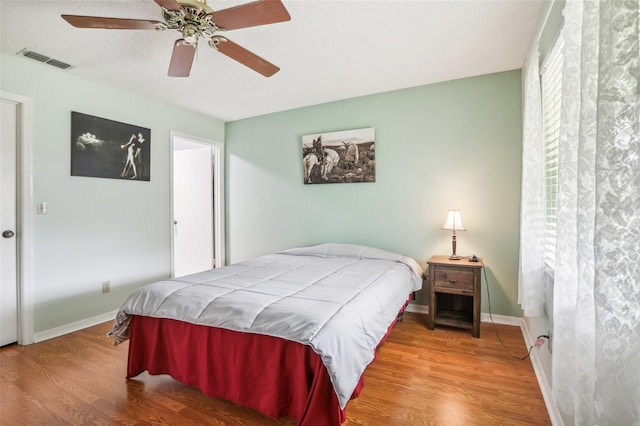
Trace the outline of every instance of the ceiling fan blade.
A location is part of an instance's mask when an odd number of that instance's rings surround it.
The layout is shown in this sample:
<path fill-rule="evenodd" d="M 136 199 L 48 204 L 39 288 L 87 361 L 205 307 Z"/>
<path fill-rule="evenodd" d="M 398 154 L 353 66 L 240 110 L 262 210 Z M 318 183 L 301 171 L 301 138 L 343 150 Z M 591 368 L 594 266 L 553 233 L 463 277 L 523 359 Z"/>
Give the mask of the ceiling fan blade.
<path fill-rule="evenodd" d="M 162 23 L 158 21 L 148 20 L 128 19 L 120 18 L 98 17 L 90 16 L 68 15 L 63 14 L 61 17 L 74 27 L 83 28 L 106 29 L 125 29 L 148 30 L 154 30 L 158 28 L 158 25 L 162 25 Z"/>
<path fill-rule="evenodd" d="M 221 36 L 217 36 L 213 44 L 214 47 L 223 54 L 238 62 L 267 77 L 271 76 L 281 69 L 237 44 Z"/>
<path fill-rule="evenodd" d="M 259 0 L 257 1 L 210 13 L 214 22 L 217 26 L 226 30 L 232 30 L 249 27 L 288 21 L 292 18 L 280 0 Z"/>
<path fill-rule="evenodd" d="M 178 39 L 175 43 L 168 72 L 168 76 L 173 77 L 187 77 L 189 76 L 196 50 L 196 47 L 185 43 L 183 39 Z"/>
<path fill-rule="evenodd" d="M 170 10 L 177 11 L 181 9 L 181 5 L 175 0 L 154 0 L 158 5 L 165 8 L 166 9 Z"/>

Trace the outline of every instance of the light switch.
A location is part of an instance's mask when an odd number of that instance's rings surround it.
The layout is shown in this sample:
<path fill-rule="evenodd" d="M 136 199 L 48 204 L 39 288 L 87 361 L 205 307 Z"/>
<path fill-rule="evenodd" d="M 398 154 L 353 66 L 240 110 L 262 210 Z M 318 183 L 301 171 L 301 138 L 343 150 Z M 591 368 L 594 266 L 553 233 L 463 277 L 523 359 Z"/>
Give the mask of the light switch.
<path fill-rule="evenodd" d="M 42 201 L 38 203 L 37 210 L 37 214 L 42 215 L 47 214 L 47 202 L 43 201 Z"/>

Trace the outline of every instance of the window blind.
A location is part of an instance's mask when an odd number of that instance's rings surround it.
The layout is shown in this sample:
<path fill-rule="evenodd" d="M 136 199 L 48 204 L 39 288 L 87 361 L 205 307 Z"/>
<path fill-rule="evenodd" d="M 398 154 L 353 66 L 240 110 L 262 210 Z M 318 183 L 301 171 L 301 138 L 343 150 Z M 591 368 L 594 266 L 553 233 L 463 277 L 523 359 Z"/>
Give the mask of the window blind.
<path fill-rule="evenodd" d="M 563 41 L 560 37 L 545 60 L 541 73 L 544 148 L 545 186 L 545 224 L 544 253 L 545 263 L 552 268 L 554 267 L 556 240 L 558 175 L 558 150 L 560 135 L 562 80 L 563 57 L 562 53 Z"/>

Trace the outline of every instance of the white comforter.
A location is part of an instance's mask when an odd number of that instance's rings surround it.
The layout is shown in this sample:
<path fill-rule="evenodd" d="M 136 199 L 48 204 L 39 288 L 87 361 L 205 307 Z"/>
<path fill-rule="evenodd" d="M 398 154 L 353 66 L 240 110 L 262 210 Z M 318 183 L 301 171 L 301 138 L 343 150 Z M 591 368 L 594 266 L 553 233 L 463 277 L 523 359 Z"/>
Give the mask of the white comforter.
<path fill-rule="evenodd" d="M 375 349 L 411 292 L 421 289 L 423 271 L 413 259 L 397 254 L 362 246 L 338 244 L 324 244 L 317 246 L 293 249 L 252 259 L 222 268 L 150 284 L 135 291 L 123 304 L 116 318 L 113 331 L 117 344 L 127 339 L 131 315 L 178 319 L 188 323 L 208 325 L 238 331 L 256 333 L 279 337 L 311 346 L 322 359 L 328 371 L 341 407 L 345 407 L 366 367 L 374 358 Z"/>

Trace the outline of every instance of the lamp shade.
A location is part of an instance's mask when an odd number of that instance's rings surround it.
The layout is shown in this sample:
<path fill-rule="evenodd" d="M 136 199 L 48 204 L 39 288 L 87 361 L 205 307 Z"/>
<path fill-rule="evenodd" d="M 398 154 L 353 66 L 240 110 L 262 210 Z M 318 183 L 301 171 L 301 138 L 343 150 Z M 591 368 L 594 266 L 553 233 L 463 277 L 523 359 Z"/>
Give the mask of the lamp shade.
<path fill-rule="evenodd" d="M 461 218 L 461 214 L 459 210 L 449 210 L 446 221 L 442 229 L 445 230 L 464 231 L 465 229 L 462 222 Z"/>

